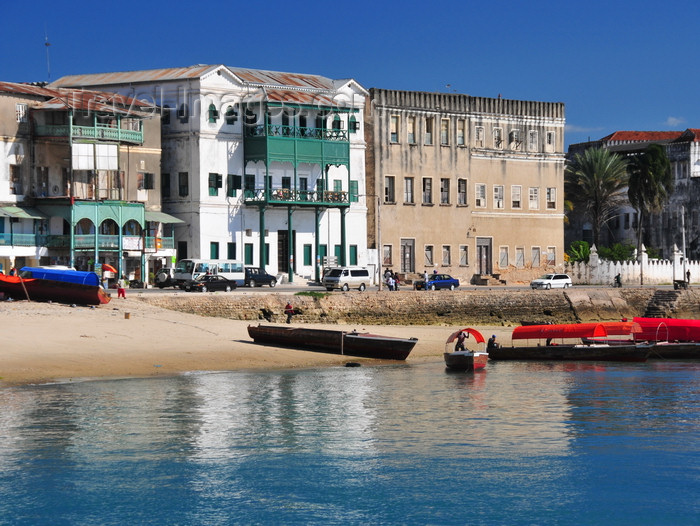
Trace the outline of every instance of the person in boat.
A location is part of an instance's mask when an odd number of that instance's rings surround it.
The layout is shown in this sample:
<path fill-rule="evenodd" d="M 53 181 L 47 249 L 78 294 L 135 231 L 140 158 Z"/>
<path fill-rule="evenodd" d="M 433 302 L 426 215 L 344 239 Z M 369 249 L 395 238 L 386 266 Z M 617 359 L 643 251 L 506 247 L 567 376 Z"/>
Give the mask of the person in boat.
<path fill-rule="evenodd" d="M 465 331 L 460 331 L 458 335 L 456 340 L 455 351 L 466 351 L 465 345 L 465 341 L 468 337 L 468 333 L 463 332 Z"/>
<path fill-rule="evenodd" d="M 9 274 L 9 276 L 16 276 L 17 274 L 17 270 L 14 266 L 10 269 Z"/>
<path fill-rule="evenodd" d="M 285 307 L 284 312 L 287 316 L 286 323 L 290 325 L 292 318 L 295 313 L 294 309 L 291 304 L 291 303 L 288 302 Z"/>
<path fill-rule="evenodd" d="M 499 345 L 496 341 L 496 335 L 492 335 L 489 339 L 487 343 L 487 351 L 491 349 L 496 349 L 500 346 Z"/>

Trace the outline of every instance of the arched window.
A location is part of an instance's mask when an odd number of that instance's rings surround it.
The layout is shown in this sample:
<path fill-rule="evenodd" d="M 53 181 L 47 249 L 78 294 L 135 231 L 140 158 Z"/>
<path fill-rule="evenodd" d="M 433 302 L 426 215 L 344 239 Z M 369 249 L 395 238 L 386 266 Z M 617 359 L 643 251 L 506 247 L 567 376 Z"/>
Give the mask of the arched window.
<path fill-rule="evenodd" d="M 188 122 L 189 114 L 188 104 L 182 103 L 179 108 L 178 112 L 178 116 L 179 120 L 183 123 Z"/>
<path fill-rule="evenodd" d="M 171 109 L 168 105 L 164 105 L 162 109 L 161 123 L 164 125 L 169 125 L 170 123 L 171 113 Z"/>
<path fill-rule="evenodd" d="M 212 104 L 214 103 L 210 104 L 208 109 L 209 121 L 211 123 L 215 123 L 219 117 L 219 113 L 214 104 Z"/>
<path fill-rule="evenodd" d="M 355 116 L 350 116 L 349 119 L 349 124 L 348 129 L 350 133 L 356 133 L 359 129 L 359 124 Z"/>
<path fill-rule="evenodd" d="M 232 106 L 228 106 L 228 107 L 225 114 L 226 124 L 229 125 L 234 125 L 238 118 L 238 113 L 236 109 Z"/>

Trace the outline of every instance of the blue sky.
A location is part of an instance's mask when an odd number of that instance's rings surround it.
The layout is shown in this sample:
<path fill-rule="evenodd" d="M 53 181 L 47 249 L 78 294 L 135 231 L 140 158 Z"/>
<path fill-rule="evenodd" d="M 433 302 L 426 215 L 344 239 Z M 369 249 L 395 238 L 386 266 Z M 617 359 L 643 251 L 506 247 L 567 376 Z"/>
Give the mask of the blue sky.
<path fill-rule="evenodd" d="M 224 63 L 231 66 L 317 74 L 335 78 L 355 78 L 363 87 L 464 93 L 477 96 L 565 102 L 567 123 L 566 144 L 596 139 L 618 130 L 680 130 L 700 126 L 700 105 L 697 94 L 700 83 L 700 2 L 669 0 L 604 1 L 460 1 L 452 2 L 407 0 L 400 2 L 256 1 L 163 2 L 52 2 L 37 0 L 25 2 L 3 2 L 0 8 L 0 80 L 19 82 L 48 80 L 45 33 L 49 38 L 50 76 L 53 81 L 62 75 Z"/>

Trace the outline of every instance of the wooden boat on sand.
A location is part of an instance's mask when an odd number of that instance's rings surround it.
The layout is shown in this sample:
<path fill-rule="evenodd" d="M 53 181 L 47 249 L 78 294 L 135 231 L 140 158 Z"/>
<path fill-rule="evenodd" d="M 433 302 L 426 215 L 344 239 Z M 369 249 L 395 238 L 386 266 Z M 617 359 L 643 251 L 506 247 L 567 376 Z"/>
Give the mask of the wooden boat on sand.
<path fill-rule="evenodd" d="M 503 346 L 489 350 L 489 358 L 493 360 L 536 360 L 545 361 L 552 360 L 645 362 L 653 346 L 647 343 L 638 343 L 630 338 L 627 343 L 617 344 L 606 343 L 604 339 L 611 335 L 631 335 L 641 330 L 638 324 L 631 322 L 609 322 L 603 323 L 561 324 L 521 326 L 514 329 L 511 340 L 539 340 L 536 345 L 519 346 L 514 343 L 511 347 Z M 595 338 L 594 342 L 583 344 L 581 338 Z M 577 339 L 579 343 L 572 343 Z"/>
<path fill-rule="evenodd" d="M 483 369 L 486 365 L 489 356 L 484 348 L 485 344 L 485 340 L 482 334 L 474 328 L 464 328 L 451 334 L 448 338 L 445 345 L 444 359 L 447 368 L 451 370 L 468 371 L 475 371 Z M 480 350 L 456 350 L 450 351 L 461 332 L 465 335 L 468 340 L 470 335 L 474 337 L 474 341 L 482 346 Z"/>
<path fill-rule="evenodd" d="M 304 350 L 378 359 L 405 360 L 408 356 L 417 342 L 417 338 L 400 338 L 353 331 L 347 332 L 338 330 L 266 325 L 253 326 L 249 324 L 248 329 L 249 336 L 257 343 L 270 344 Z"/>
<path fill-rule="evenodd" d="M 0 274 L 0 291 L 7 297 L 17 300 L 44 301 L 53 301 L 62 303 L 92 305 L 106 304 L 111 300 L 111 296 L 104 290 L 96 273 L 65 269 L 30 267 L 23 267 L 17 276 L 7 276 Z"/>

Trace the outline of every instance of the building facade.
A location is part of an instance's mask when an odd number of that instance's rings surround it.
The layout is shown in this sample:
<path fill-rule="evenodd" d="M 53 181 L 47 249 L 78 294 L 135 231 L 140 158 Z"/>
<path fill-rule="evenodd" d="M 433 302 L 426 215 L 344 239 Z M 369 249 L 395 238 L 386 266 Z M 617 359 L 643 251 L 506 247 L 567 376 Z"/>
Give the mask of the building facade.
<path fill-rule="evenodd" d="M 382 267 L 403 274 L 421 273 L 425 270 L 451 274 L 466 282 L 485 284 L 494 276 L 507 280 L 529 279 L 544 268 L 563 264 L 564 104 L 522 101 L 461 95 L 373 89 L 365 113 L 365 134 L 368 145 L 367 166 L 367 187 L 372 197 L 368 202 L 368 246 L 375 251 Z"/>
<path fill-rule="evenodd" d="M 654 248 L 661 258 L 670 259 L 674 256 L 674 245 L 682 249 L 685 243 L 687 257 L 695 260 L 700 259 L 700 213 L 696 207 L 700 199 L 700 129 L 687 129 L 683 131 L 617 131 L 599 140 L 569 145 L 569 157 L 591 148 L 604 148 L 628 158 L 641 154 L 650 144 L 663 145 L 670 162 L 674 181 L 674 189 L 662 212 L 651 216 L 645 225 L 642 240 L 647 249 Z M 638 213 L 629 203 L 617 210 L 601 232 L 602 244 L 609 246 L 617 242 L 637 245 Z M 570 215 L 570 222 L 566 229 L 566 243 L 578 240 L 592 241 L 592 226 L 574 210 Z"/>
<path fill-rule="evenodd" d="M 174 256 L 172 236 L 168 234 L 169 223 L 177 220 L 161 213 L 158 184 L 160 172 L 160 116 L 157 109 L 144 102 L 110 93 L 0 82 L 0 264 L 5 272 L 10 268 L 28 265 L 64 265 L 83 270 L 100 270 L 104 262 L 132 279 L 145 281 L 161 262 Z"/>
<path fill-rule="evenodd" d="M 318 280 L 323 266 L 330 263 L 367 265 L 366 235 L 365 144 L 361 130 L 366 91 L 353 80 L 335 80 L 320 76 L 207 65 L 182 68 L 65 77 L 54 83 L 59 86 L 96 87 L 151 101 L 162 109 L 163 161 L 160 186 L 163 210 L 184 222 L 174 227 L 178 258 L 237 259 L 248 265 L 266 267 L 272 274 L 285 274 L 291 282 L 295 275 Z"/>

